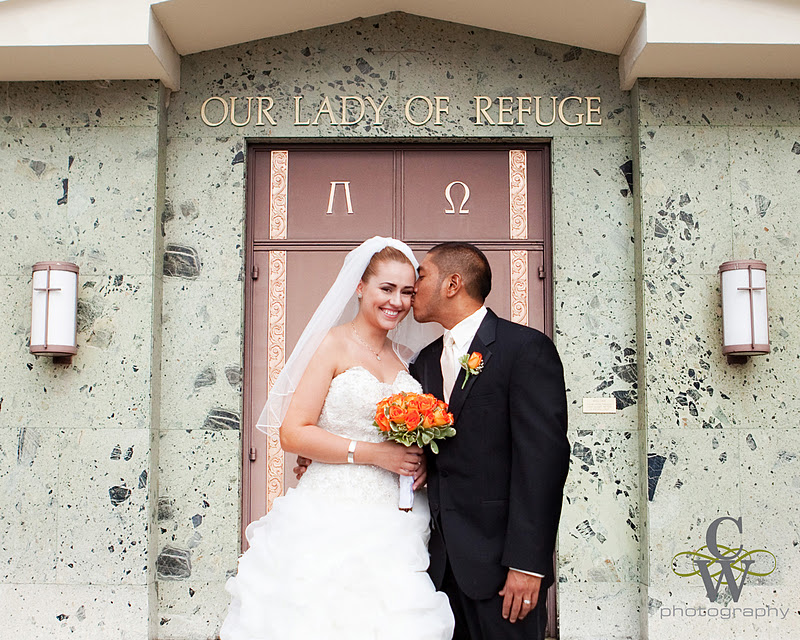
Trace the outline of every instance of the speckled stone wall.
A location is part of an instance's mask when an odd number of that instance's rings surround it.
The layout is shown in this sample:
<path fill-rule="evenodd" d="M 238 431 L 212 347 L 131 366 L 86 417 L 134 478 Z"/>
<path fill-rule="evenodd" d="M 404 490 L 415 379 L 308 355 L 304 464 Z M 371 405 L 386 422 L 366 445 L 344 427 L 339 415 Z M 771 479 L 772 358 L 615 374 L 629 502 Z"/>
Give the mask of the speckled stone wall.
<path fill-rule="evenodd" d="M 159 575 L 159 638 L 212 638 L 226 610 L 228 599 L 223 587 L 227 574 L 235 570 L 239 544 L 239 484 L 242 340 L 245 155 L 247 139 L 488 139 L 552 139 L 555 338 L 567 366 L 573 458 L 559 544 L 561 633 L 564 638 L 639 637 L 639 562 L 640 446 L 636 402 L 636 344 L 630 95 L 620 90 L 615 56 L 402 14 L 390 14 L 184 57 L 181 91 L 172 94 L 169 109 L 165 230 L 161 461 L 159 520 L 160 548 L 175 569 Z M 603 126 L 475 126 L 472 121 L 475 95 L 524 95 L 601 96 Z M 353 126 L 334 126 L 324 117 L 318 126 L 294 127 L 293 96 L 316 98 L 324 94 L 388 96 L 381 128 L 366 122 Z M 269 95 L 276 101 L 271 113 L 277 124 L 257 127 L 255 115 L 247 126 L 205 126 L 199 108 L 209 96 Z M 450 95 L 450 112 L 443 125 L 409 125 L 401 108 L 414 95 Z M 614 416 L 583 415 L 582 398 L 614 395 L 621 410 Z"/>
<path fill-rule="evenodd" d="M 646 622 L 650 639 L 675 638 L 691 626 L 693 638 L 794 638 L 799 634 L 800 616 L 797 611 L 800 527 L 797 500 L 800 487 L 800 432 L 796 429 L 800 408 L 796 388 L 800 365 L 795 318 L 800 314 L 800 292 L 796 281 L 799 259 L 796 207 L 800 196 L 800 86 L 797 81 L 703 80 L 641 80 L 634 99 L 639 145 L 636 180 L 641 183 L 640 222 L 639 294 L 642 377 L 647 392 L 640 398 L 643 435 L 642 450 L 648 465 L 648 491 L 644 498 L 647 534 L 643 541 L 643 563 L 649 566 Z M 723 587 L 718 606 L 768 607 L 789 611 L 758 619 L 741 614 L 730 620 L 664 615 L 663 609 L 709 607 L 701 577 L 679 578 L 670 569 L 674 554 L 703 546 L 708 525 L 722 515 L 742 517 L 742 536 L 730 522 L 720 531 L 729 546 L 768 550 L 776 556 L 777 569 L 766 577 L 749 577 L 737 604 Z M 718 265 L 728 259 L 759 258 L 767 263 L 772 354 L 753 358 L 743 365 L 729 365 L 722 354 Z"/>
<path fill-rule="evenodd" d="M 153 443 L 158 423 L 160 351 L 160 230 L 157 224 L 159 193 L 163 199 L 163 153 L 166 125 L 163 106 L 164 92 L 156 82 L 79 83 L 0 83 L 0 288 L 3 296 L 0 380 L 0 620 L 5 638 L 148 638 L 155 605 L 154 512 L 157 455 Z M 78 355 L 68 364 L 29 354 L 31 265 L 40 260 L 66 260 L 79 264 Z"/>

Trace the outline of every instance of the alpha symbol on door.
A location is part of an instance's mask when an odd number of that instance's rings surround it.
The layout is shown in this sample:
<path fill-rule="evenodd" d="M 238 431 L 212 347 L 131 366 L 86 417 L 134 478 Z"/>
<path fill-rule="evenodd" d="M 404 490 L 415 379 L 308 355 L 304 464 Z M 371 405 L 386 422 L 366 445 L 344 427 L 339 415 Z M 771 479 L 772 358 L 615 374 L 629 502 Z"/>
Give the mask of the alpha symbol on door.
<path fill-rule="evenodd" d="M 347 214 L 354 214 L 352 203 L 350 189 L 350 181 L 330 181 L 330 191 L 328 205 L 326 214 L 332 214 L 338 185 L 343 185 L 345 197 L 347 208 Z"/>
<path fill-rule="evenodd" d="M 461 185 L 463 188 L 463 197 L 457 211 L 460 214 L 468 214 L 469 210 L 464 208 L 470 196 L 470 190 L 467 184 L 461 181 L 453 181 L 446 186 L 444 194 L 446 199 L 450 205 L 450 208 L 444 210 L 444 214 L 455 214 L 456 210 L 452 196 L 451 191 L 454 185 Z"/>

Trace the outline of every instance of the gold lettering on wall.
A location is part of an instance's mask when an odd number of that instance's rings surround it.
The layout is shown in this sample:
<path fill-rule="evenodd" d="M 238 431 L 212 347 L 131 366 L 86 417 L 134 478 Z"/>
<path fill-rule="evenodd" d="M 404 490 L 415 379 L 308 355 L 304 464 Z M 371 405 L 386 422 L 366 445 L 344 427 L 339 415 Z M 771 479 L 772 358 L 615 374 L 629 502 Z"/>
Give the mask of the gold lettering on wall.
<path fill-rule="evenodd" d="M 235 126 L 240 127 L 245 126 L 250 123 L 251 115 L 251 109 L 253 98 L 249 97 L 246 98 L 247 102 L 247 116 L 246 120 L 242 121 L 236 121 L 236 97 L 230 97 L 231 104 L 230 115 L 231 123 Z"/>
<path fill-rule="evenodd" d="M 545 122 L 540 118 L 541 111 L 540 104 L 541 96 L 534 96 L 535 104 L 535 120 L 538 126 L 551 126 L 555 122 L 556 118 L 557 108 L 556 110 L 557 97 L 551 97 L 552 103 L 552 118 L 549 122 Z"/>
<path fill-rule="evenodd" d="M 326 114 L 330 120 L 330 125 L 338 125 L 335 119 L 330 102 L 330 99 L 326 96 L 321 103 L 318 110 L 317 114 L 315 118 L 311 123 L 311 125 L 318 125 L 320 117 L 324 114 Z"/>
<path fill-rule="evenodd" d="M 506 107 L 505 102 L 512 103 L 513 97 L 503 96 L 498 98 L 498 110 L 499 114 L 497 124 L 502 125 L 511 125 L 515 123 L 512 114 L 514 105 Z M 508 115 L 512 119 L 508 120 L 504 116 Z"/>
<path fill-rule="evenodd" d="M 374 99 L 370 96 L 366 96 L 366 99 L 374 111 L 375 115 L 373 122 L 375 126 L 382 126 L 381 115 L 381 110 L 385 105 L 388 100 L 388 96 L 384 98 L 380 105 L 377 105 Z"/>
<path fill-rule="evenodd" d="M 405 111 L 406 120 L 411 124 L 415 126 L 421 126 L 427 123 L 431 118 L 433 114 L 433 102 L 427 96 L 419 95 L 411 98 L 406 102 Z M 412 106 L 415 102 L 422 100 L 427 106 L 427 115 L 423 120 L 417 121 L 412 116 Z"/>
<path fill-rule="evenodd" d="M 474 96 L 475 104 L 475 125 L 491 125 L 502 126 L 519 125 L 523 127 L 526 123 L 525 116 L 533 115 L 537 125 L 545 127 L 552 126 L 558 120 L 566 126 L 577 126 L 585 123 L 595 125 L 603 124 L 600 115 L 600 97 L 585 98 L 578 96 L 570 96 L 560 99 L 556 96 L 545 98 L 541 96 L 500 96 L 494 99 L 489 96 Z"/>
<path fill-rule="evenodd" d="M 365 104 L 363 99 L 358 96 L 345 96 L 341 98 L 341 125 L 352 125 L 356 124 L 364 117 L 365 109 Z M 351 101 L 357 103 L 360 109 L 358 117 L 351 121 L 348 120 L 348 102 Z"/>
<path fill-rule="evenodd" d="M 532 98 L 529 96 L 520 96 L 517 98 L 518 104 L 518 120 L 517 125 L 524 126 L 524 114 L 531 115 L 531 102 Z M 526 102 L 527 102 L 527 106 L 524 106 Z"/>
<path fill-rule="evenodd" d="M 434 98 L 436 106 L 436 115 L 434 123 L 436 125 L 442 125 L 443 123 L 441 119 L 441 116 L 449 113 L 449 102 L 450 98 L 446 96 L 435 96 Z"/>
<path fill-rule="evenodd" d="M 486 111 L 492 106 L 492 99 L 487 96 L 475 96 L 476 110 L 476 125 L 483 125 L 482 117 L 486 119 L 488 124 L 492 125 L 496 124 L 492 118 Z"/>
<path fill-rule="evenodd" d="M 201 107 L 201 120 L 208 126 L 215 127 L 220 125 L 227 120 L 229 112 L 228 104 L 226 100 L 220 97 L 212 96 L 204 101 Z M 207 117 L 207 107 L 212 101 L 221 103 L 223 111 L 223 116 L 219 121 L 213 122 Z"/>
<path fill-rule="evenodd" d="M 583 120 L 583 113 L 576 113 L 576 121 L 568 121 L 564 114 L 564 108 L 568 100 L 576 100 L 580 106 L 582 98 L 575 96 L 570 96 L 565 98 L 560 102 L 558 110 L 559 118 L 566 126 L 576 126 L 582 124 Z"/>
<path fill-rule="evenodd" d="M 263 119 L 264 115 L 274 127 L 277 123 L 270 114 L 269 112 L 273 106 L 274 100 L 270 97 L 261 96 L 257 98 L 258 104 L 258 114 L 257 125 L 262 126 L 264 125 Z M 263 106 L 265 101 L 267 104 L 266 108 Z"/>
<path fill-rule="evenodd" d="M 587 106 L 587 110 L 586 125 L 592 126 L 593 125 L 602 125 L 602 118 L 598 116 L 597 120 L 593 120 L 593 115 L 600 115 L 600 97 L 586 97 Z M 592 104 L 593 100 L 597 102 L 597 106 L 595 108 Z"/>
<path fill-rule="evenodd" d="M 597 96 L 568 96 L 564 97 L 523 95 L 519 96 L 473 96 L 475 108 L 473 121 L 476 126 L 526 126 L 531 115 L 539 127 L 549 127 L 560 121 L 565 127 L 602 125 L 601 98 Z M 378 99 L 368 95 L 324 95 L 316 99 L 306 100 L 306 95 L 293 96 L 293 126 L 316 126 L 325 125 L 354 127 L 362 123 L 383 126 L 383 111 L 388 103 L 388 97 Z M 211 96 L 200 105 L 200 118 L 206 126 L 218 127 L 228 122 L 235 127 L 277 125 L 280 109 L 274 110 L 277 104 L 271 96 Z M 406 122 L 414 126 L 423 126 L 431 122 L 435 126 L 444 126 L 451 115 L 451 97 L 438 95 L 430 96 L 420 94 L 406 99 L 403 111 Z M 253 119 L 253 104 L 257 115 Z"/>
<path fill-rule="evenodd" d="M 294 126 L 305 126 L 310 125 L 310 120 L 301 121 L 300 116 L 301 101 L 303 100 L 303 96 L 294 96 L 295 108 L 295 115 Z"/>

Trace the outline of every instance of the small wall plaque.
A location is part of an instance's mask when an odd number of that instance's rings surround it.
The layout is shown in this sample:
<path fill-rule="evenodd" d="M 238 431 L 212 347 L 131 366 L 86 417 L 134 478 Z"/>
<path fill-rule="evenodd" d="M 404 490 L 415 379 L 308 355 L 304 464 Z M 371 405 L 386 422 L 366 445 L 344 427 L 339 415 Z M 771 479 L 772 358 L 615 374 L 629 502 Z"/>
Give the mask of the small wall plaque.
<path fill-rule="evenodd" d="M 583 398 L 583 413 L 587 414 L 615 414 L 617 410 L 616 407 L 616 398 L 612 397 L 608 398 Z"/>

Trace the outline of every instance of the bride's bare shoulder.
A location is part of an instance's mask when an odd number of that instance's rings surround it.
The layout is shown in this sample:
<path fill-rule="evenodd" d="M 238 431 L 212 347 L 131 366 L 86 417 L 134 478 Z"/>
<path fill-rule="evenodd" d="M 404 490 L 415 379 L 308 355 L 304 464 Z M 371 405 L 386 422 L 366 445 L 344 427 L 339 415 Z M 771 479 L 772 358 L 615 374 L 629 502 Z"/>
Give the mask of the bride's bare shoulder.
<path fill-rule="evenodd" d="M 349 344 L 348 334 L 345 325 L 342 325 L 331 328 L 323 339 L 317 351 L 317 356 L 330 357 L 335 359 L 342 354 L 344 350 L 348 348 Z"/>

